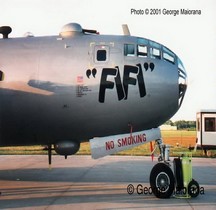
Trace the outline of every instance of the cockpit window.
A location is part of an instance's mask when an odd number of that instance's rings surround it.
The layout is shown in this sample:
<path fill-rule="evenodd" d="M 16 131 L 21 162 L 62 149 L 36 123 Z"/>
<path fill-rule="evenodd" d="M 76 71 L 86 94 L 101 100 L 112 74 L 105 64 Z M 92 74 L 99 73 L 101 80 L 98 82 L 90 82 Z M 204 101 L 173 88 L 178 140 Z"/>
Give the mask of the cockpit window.
<path fill-rule="evenodd" d="M 138 38 L 138 44 L 144 45 L 148 45 L 148 40 L 143 38 Z"/>
<path fill-rule="evenodd" d="M 109 60 L 109 46 L 103 45 L 96 45 L 95 47 L 94 58 L 94 62 L 97 63 L 101 63 L 108 62 Z"/>
<path fill-rule="evenodd" d="M 154 48 L 161 49 L 161 45 L 153 41 L 149 41 L 150 46 Z"/>
<path fill-rule="evenodd" d="M 106 54 L 106 50 L 98 50 L 97 53 L 97 61 L 106 61 L 106 56 L 107 58 Z"/>
<path fill-rule="evenodd" d="M 178 61 L 178 68 L 183 71 L 185 71 L 184 65 L 183 64 L 179 58 Z"/>
<path fill-rule="evenodd" d="M 127 56 L 135 56 L 135 45 L 133 44 L 124 44 L 124 55 Z"/>
<path fill-rule="evenodd" d="M 143 45 L 138 45 L 137 48 L 137 56 L 140 57 L 147 57 L 147 46 Z"/>
<path fill-rule="evenodd" d="M 168 49 L 164 47 L 163 50 L 164 50 L 163 53 L 163 59 L 174 64 L 175 62 L 175 55 Z"/>
<path fill-rule="evenodd" d="M 178 78 L 179 88 L 179 108 L 181 105 L 183 100 L 187 87 L 187 75 L 183 65 L 180 59 L 178 58 L 177 57 L 178 68 L 178 72 L 179 80 Z"/>
<path fill-rule="evenodd" d="M 151 41 L 149 41 L 150 47 L 150 54 L 151 58 L 155 58 L 160 59 L 161 57 L 161 53 L 160 48 L 161 50 L 161 45 L 155 42 Z"/>
<path fill-rule="evenodd" d="M 153 59 L 154 58 L 160 59 L 161 58 L 161 54 L 159 49 L 151 47 L 150 50 L 150 55 Z"/>
<path fill-rule="evenodd" d="M 171 54 L 164 52 L 163 54 L 163 58 L 169 62 L 174 63 L 174 58 Z"/>

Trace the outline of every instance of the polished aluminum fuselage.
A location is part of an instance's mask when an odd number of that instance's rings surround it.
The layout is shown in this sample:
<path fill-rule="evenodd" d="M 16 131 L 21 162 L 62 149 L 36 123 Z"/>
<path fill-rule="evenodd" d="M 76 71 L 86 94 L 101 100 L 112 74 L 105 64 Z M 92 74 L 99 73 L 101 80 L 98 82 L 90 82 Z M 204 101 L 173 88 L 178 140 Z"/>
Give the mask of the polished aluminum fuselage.
<path fill-rule="evenodd" d="M 173 116 L 179 108 L 179 73 L 177 63 L 170 63 L 163 59 L 157 59 L 150 56 L 145 57 L 131 56 L 124 55 L 124 44 L 137 44 L 138 37 L 128 36 L 121 36 L 77 34 L 71 37 L 63 38 L 58 36 L 46 37 L 31 37 L 4 39 L 0 39 L 0 69 L 5 76 L 0 83 L 0 145 L 17 145 L 48 144 L 66 140 L 82 142 L 94 137 L 112 135 L 130 132 L 131 128 L 136 131 L 157 127 Z M 126 67 L 140 67 L 144 81 L 145 94 L 141 95 L 137 73 L 131 72 L 125 77 Z M 101 48 L 106 50 L 106 60 L 98 61 L 96 51 Z M 103 69 L 112 70 L 117 73 L 108 75 L 102 80 Z M 118 86 L 122 91 L 123 97 L 118 95 Z M 151 62 L 154 68 L 150 67 Z"/>

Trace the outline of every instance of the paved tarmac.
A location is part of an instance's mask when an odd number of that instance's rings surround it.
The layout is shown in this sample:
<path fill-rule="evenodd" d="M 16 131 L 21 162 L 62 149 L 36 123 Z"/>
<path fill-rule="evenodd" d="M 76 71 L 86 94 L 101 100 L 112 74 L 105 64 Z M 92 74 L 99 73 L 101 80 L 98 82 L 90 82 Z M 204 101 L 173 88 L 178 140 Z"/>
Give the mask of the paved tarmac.
<path fill-rule="evenodd" d="M 38 155 L 32 156 L 17 156 L 8 155 L 0 157 L 0 190 L 2 193 L 0 196 L 0 209 L 77 209 L 99 209 L 103 210 L 124 209 L 198 209 L 216 209 L 216 159 L 206 158 L 193 158 L 193 178 L 196 179 L 204 190 L 198 197 L 190 199 L 183 198 L 183 199 L 172 197 L 169 199 L 159 199 L 146 190 L 149 188 L 149 175 L 153 166 L 158 161 L 151 162 L 151 157 L 115 156 L 109 156 L 100 159 L 94 160 L 89 156 L 74 156 L 70 157 L 66 160 L 60 156 L 53 156 L 52 170 L 48 169 L 47 157 Z M 132 184 L 135 188 L 134 194 L 130 195 L 127 192 L 127 185 Z"/>

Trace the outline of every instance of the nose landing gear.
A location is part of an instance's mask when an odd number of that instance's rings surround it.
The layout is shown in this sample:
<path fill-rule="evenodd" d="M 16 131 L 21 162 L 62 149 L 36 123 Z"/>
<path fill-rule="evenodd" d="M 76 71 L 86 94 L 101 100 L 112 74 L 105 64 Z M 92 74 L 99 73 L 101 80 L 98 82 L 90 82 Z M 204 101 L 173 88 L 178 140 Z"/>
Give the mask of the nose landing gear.
<path fill-rule="evenodd" d="M 192 163 L 191 165 L 192 153 L 184 153 L 178 158 L 174 158 L 174 174 L 170 167 L 169 152 L 169 145 L 164 145 L 161 138 L 156 141 L 158 147 L 160 151 L 160 155 L 158 159 L 159 163 L 156 164 L 152 169 L 150 175 L 150 184 L 152 191 L 156 197 L 161 198 L 169 198 L 173 193 L 176 186 L 176 192 L 180 192 L 180 196 L 175 196 L 180 198 L 182 197 L 185 198 L 198 197 L 200 189 L 198 182 L 192 179 Z M 183 192 L 183 197 L 181 192 Z"/>
<path fill-rule="evenodd" d="M 153 167 L 151 172 L 150 175 L 150 184 L 152 191 L 156 197 L 161 198 L 169 198 L 173 193 L 175 186 L 175 180 L 174 175 L 170 167 L 169 161 L 169 150 L 170 146 L 168 145 L 164 145 L 162 141 L 162 139 L 158 139 L 157 141 L 156 139 L 157 147 L 158 145 L 160 151 L 160 155 L 158 158 L 159 163 L 158 163 Z"/>

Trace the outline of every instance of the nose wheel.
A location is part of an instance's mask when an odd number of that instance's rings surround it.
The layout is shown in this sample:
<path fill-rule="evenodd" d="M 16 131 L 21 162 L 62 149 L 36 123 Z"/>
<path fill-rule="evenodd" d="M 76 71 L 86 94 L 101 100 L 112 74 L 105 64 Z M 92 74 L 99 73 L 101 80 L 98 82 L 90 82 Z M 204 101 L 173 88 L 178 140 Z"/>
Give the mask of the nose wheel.
<path fill-rule="evenodd" d="M 169 198 L 173 193 L 175 186 L 175 180 L 174 175 L 170 167 L 169 162 L 169 145 L 164 145 L 162 139 L 157 139 L 159 140 L 156 140 L 157 145 L 160 151 L 160 155 L 158 159 L 159 161 L 152 169 L 151 173 L 150 174 L 150 185 L 152 189 L 153 194 L 157 197 L 160 198 Z"/>
<path fill-rule="evenodd" d="M 157 163 L 152 169 L 151 173 L 150 174 L 150 185 L 155 196 L 159 198 L 169 198 L 172 194 L 174 190 L 175 185 L 175 181 L 173 173 L 171 169 L 167 164 L 163 163 Z"/>

